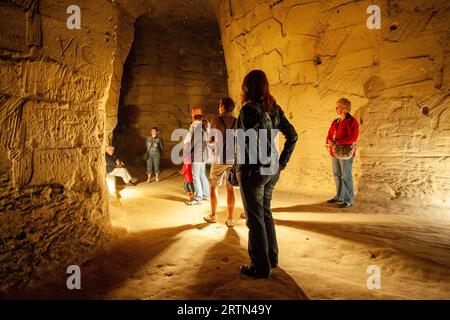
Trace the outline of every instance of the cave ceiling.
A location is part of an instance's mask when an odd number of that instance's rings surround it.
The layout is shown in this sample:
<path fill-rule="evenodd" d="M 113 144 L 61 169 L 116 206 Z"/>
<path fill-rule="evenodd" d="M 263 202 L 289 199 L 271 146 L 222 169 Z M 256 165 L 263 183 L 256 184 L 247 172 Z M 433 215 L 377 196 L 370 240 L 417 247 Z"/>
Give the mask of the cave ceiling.
<path fill-rule="evenodd" d="M 216 10 L 220 0 L 141 0 L 137 1 L 123 0 L 118 2 L 122 8 L 129 9 L 138 3 L 141 8 L 144 8 L 142 17 L 149 23 L 162 27 L 175 30 L 181 30 L 193 32 L 204 32 L 213 29 L 217 29 L 217 19 Z"/>

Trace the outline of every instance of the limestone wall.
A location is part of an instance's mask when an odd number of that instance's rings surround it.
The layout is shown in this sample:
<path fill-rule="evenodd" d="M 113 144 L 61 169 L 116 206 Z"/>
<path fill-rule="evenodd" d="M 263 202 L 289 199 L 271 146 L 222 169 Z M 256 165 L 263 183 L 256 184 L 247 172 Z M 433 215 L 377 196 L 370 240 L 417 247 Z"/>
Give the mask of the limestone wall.
<path fill-rule="evenodd" d="M 229 92 L 237 100 L 242 79 L 249 70 L 257 68 L 265 70 L 271 83 L 272 92 L 300 134 L 298 146 L 280 184 L 282 188 L 294 191 L 327 192 L 331 197 L 334 188 L 329 157 L 324 144 L 328 127 L 336 116 L 334 110 L 336 100 L 344 95 L 354 103 L 352 112 L 358 119 L 361 125 L 355 169 L 358 197 L 387 201 L 393 199 L 450 206 L 450 61 L 449 57 L 450 5 L 448 1 L 356 1 L 340 0 L 318 1 L 283 0 L 279 1 L 225 0 L 220 3 L 219 18 L 229 77 Z M 381 7 L 381 30 L 369 30 L 365 23 L 369 15 L 365 10 L 374 3 Z"/>
<path fill-rule="evenodd" d="M 239 102 L 239 88 L 244 75 L 253 68 L 261 68 L 268 73 L 274 95 L 298 130 L 300 137 L 298 147 L 279 185 L 284 189 L 298 191 L 332 192 L 333 188 L 329 159 L 324 144 L 326 132 L 333 118 L 335 101 L 342 96 L 350 97 L 354 106 L 353 112 L 362 124 L 355 171 L 359 197 L 374 198 L 378 201 L 397 199 L 448 206 L 450 197 L 450 126 L 449 93 L 450 83 L 449 32 L 450 4 L 446 1 L 403 0 L 375 1 L 382 9 L 382 30 L 369 30 L 366 26 L 367 8 L 373 1 L 330 0 L 326 1 L 221 0 L 218 13 L 229 78 L 228 91 Z M 104 177 L 104 146 L 112 139 L 112 131 L 116 126 L 123 67 L 134 38 L 134 20 L 147 11 L 165 14 L 156 2 L 140 0 L 99 1 L 76 0 L 81 9 L 82 30 L 68 30 L 66 26 L 68 0 L 0 0 L 0 291 L 24 285 L 33 286 L 42 280 L 65 273 L 68 264 L 80 264 L 109 238 L 110 228 Z M 119 123 L 119 145 L 127 146 L 136 157 L 141 155 L 142 138 L 151 126 L 159 126 L 167 143 L 174 127 L 188 127 L 190 106 L 201 103 L 210 112 L 216 112 L 218 99 L 227 93 L 226 76 L 217 33 L 213 42 L 208 32 L 170 32 L 164 29 L 139 36 L 130 64 L 122 106 L 132 122 Z M 197 9 L 204 3 L 196 0 Z M 172 8 L 180 2 L 170 1 Z"/>
<path fill-rule="evenodd" d="M 205 29 L 203 26 L 200 33 L 170 25 L 162 26 L 155 23 L 143 16 L 136 23 L 135 41 L 129 57 L 125 67 L 122 88 L 122 99 L 120 104 L 119 123 L 115 133 L 114 144 L 118 147 L 117 152 L 124 158 L 131 162 L 145 167 L 145 163 L 140 159 L 145 150 L 145 137 L 150 135 L 151 127 L 158 127 L 165 142 L 166 150 L 162 156 L 162 163 L 171 165 L 170 155 L 172 147 L 178 142 L 171 142 L 171 133 L 178 128 L 188 128 L 191 121 L 191 107 L 198 105 L 203 107 L 207 116 L 217 112 L 219 99 L 227 95 L 227 76 L 223 52 L 220 42 L 220 34 L 217 24 Z"/>
<path fill-rule="evenodd" d="M 65 274 L 68 264 L 79 264 L 89 257 L 109 236 L 110 226 L 105 188 L 104 158 L 106 103 L 110 97 L 114 53 L 117 46 L 117 33 L 122 29 L 118 22 L 123 20 L 124 12 L 107 1 L 97 1 L 94 7 L 89 0 L 78 0 L 77 4 L 81 10 L 81 30 L 69 30 L 66 25 L 67 9 L 74 2 L 46 0 L 37 1 L 3 0 L 0 5 L 0 198 L 0 290 L 4 291 L 12 286 L 33 285 L 57 275 Z"/>

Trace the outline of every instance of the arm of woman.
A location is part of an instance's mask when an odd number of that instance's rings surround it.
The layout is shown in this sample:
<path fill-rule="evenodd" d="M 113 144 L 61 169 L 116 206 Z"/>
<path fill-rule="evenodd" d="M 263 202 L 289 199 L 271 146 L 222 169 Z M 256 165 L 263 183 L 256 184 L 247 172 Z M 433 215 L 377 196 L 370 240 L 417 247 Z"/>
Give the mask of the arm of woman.
<path fill-rule="evenodd" d="M 298 135 L 293 125 L 289 121 L 286 117 L 282 109 L 280 107 L 279 111 L 280 115 L 280 125 L 279 129 L 285 137 L 285 143 L 279 159 L 279 167 L 281 171 L 286 167 L 289 160 L 293 152 L 298 139 Z"/>
<path fill-rule="evenodd" d="M 326 144 L 329 145 L 331 144 L 332 146 L 334 143 L 333 141 L 334 139 L 333 133 L 334 133 L 332 129 L 335 128 L 335 121 L 337 120 L 334 120 L 331 125 L 328 131 L 327 137 L 326 140 Z"/>

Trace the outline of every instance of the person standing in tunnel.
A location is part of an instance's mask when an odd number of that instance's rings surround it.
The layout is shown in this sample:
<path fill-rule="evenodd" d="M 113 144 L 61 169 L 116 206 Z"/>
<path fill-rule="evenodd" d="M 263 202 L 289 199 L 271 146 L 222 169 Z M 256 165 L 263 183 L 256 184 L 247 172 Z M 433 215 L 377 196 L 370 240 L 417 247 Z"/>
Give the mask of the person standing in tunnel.
<path fill-rule="evenodd" d="M 206 174 L 207 150 L 207 139 L 209 135 L 209 122 L 203 117 L 203 108 L 197 106 L 192 109 L 192 115 L 193 121 L 185 138 L 184 142 L 190 146 L 191 158 L 191 166 L 194 189 L 194 200 L 186 203 L 189 205 L 198 205 L 202 203 L 202 201 L 209 201 L 210 193 L 209 188 L 209 183 Z"/>
<path fill-rule="evenodd" d="M 220 100 L 219 107 L 219 116 L 215 117 L 211 122 L 210 137 L 209 141 L 213 146 L 213 158 L 210 175 L 210 193 L 211 213 L 205 216 L 204 220 L 209 223 L 216 223 L 216 214 L 218 203 L 218 190 L 225 179 L 227 194 L 227 206 L 228 216 L 225 224 L 229 227 L 234 227 L 233 217 L 233 213 L 235 205 L 235 198 L 234 187 L 229 183 L 228 178 L 234 162 L 234 143 L 226 143 L 234 140 L 234 136 L 237 122 L 237 118 L 233 114 L 235 103 L 231 98 L 227 97 Z M 231 135 L 233 139 L 226 139 Z"/>
<path fill-rule="evenodd" d="M 358 138 L 359 130 L 359 125 L 356 119 L 350 115 L 351 107 L 351 102 L 345 98 L 340 98 L 336 104 L 336 113 L 340 116 L 332 122 L 326 140 L 331 157 L 332 167 L 336 188 L 336 196 L 326 202 L 330 203 L 343 202 L 338 206 L 341 208 L 347 208 L 353 205 L 354 189 L 352 171 L 353 160 L 356 154 L 356 149 L 355 144 Z"/>
<path fill-rule="evenodd" d="M 146 149 L 148 154 L 147 163 L 147 174 L 148 176 L 147 183 L 151 183 L 151 178 L 153 171 L 155 174 L 156 180 L 154 181 L 159 182 L 160 166 L 160 160 L 161 152 L 164 151 L 164 143 L 162 138 L 158 134 L 158 129 L 154 126 L 151 131 L 151 136 L 146 138 Z"/>
<path fill-rule="evenodd" d="M 295 147 L 298 137 L 296 130 L 286 117 L 283 111 L 270 93 L 268 80 L 266 74 L 260 70 L 254 70 L 246 75 L 242 85 L 242 100 L 243 106 L 240 111 L 237 128 L 239 141 L 239 130 L 246 132 L 253 130 L 257 135 L 259 144 L 254 146 L 244 137 L 244 155 L 245 161 L 239 161 L 236 168 L 242 200 L 247 218 L 246 222 L 249 229 L 248 250 L 251 262 L 250 264 L 241 266 L 240 272 L 245 275 L 260 278 L 269 278 L 271 274 L 271 268 L 275 268 L 278 263 L 278 248 L 274 223 L 271 210 L 271 203 L 273 190 L 279 179 L 281 171 L 286 167 Z M 269 150 L 271 161 L 277 162 L 273 170 L 273 163 L 268 164 L 260 158 L 261 153 L 259 149 L 256 163 L 252 164 L 249 160 L 255 148 L 261 149 L 264 132 L 260 130 L 265 128 L 271 137 L 266 150 Z M 271 147 L 274 137 L 272 137 L 273 130 L 279 130 L 285 137 L 285 143 L 279 159 L 276 148 Z"/>

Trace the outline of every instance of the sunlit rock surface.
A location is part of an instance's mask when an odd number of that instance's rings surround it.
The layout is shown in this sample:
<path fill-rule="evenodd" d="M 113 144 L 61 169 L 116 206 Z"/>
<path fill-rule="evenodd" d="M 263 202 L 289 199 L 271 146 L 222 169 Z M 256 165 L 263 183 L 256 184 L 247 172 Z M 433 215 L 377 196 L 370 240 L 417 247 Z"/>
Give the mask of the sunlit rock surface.
<path fill-rule="evenodd" d="M 324 146 L 326 133 L 335 115 L 335 101 L 344 96 L 351 100 L 354 114 L 361 124 L 355 168 L 358 198 L 368 198 L 378 201 L 404 200 L 448 207 L 450 198 L 450 105 L 449 32 L 450 4 L 446 1 L 379 1 L 381 12 L 381 30 L 367 28 L 366 21 L 370 16 L 365 11 L 374 1 L 222 1 L 220 5 L 220 23 L 229 77 L 229 91 L 234 98 L 239 99 L 241 80 L 253 68 L 263 69 L 269 77 L 273 94 L 299 132 L 299 143 L 287 170 L 289 179 L 282 179 L 281 184 L 286 190 L 295 191 L 333 190 L 329 156 Z"/>

